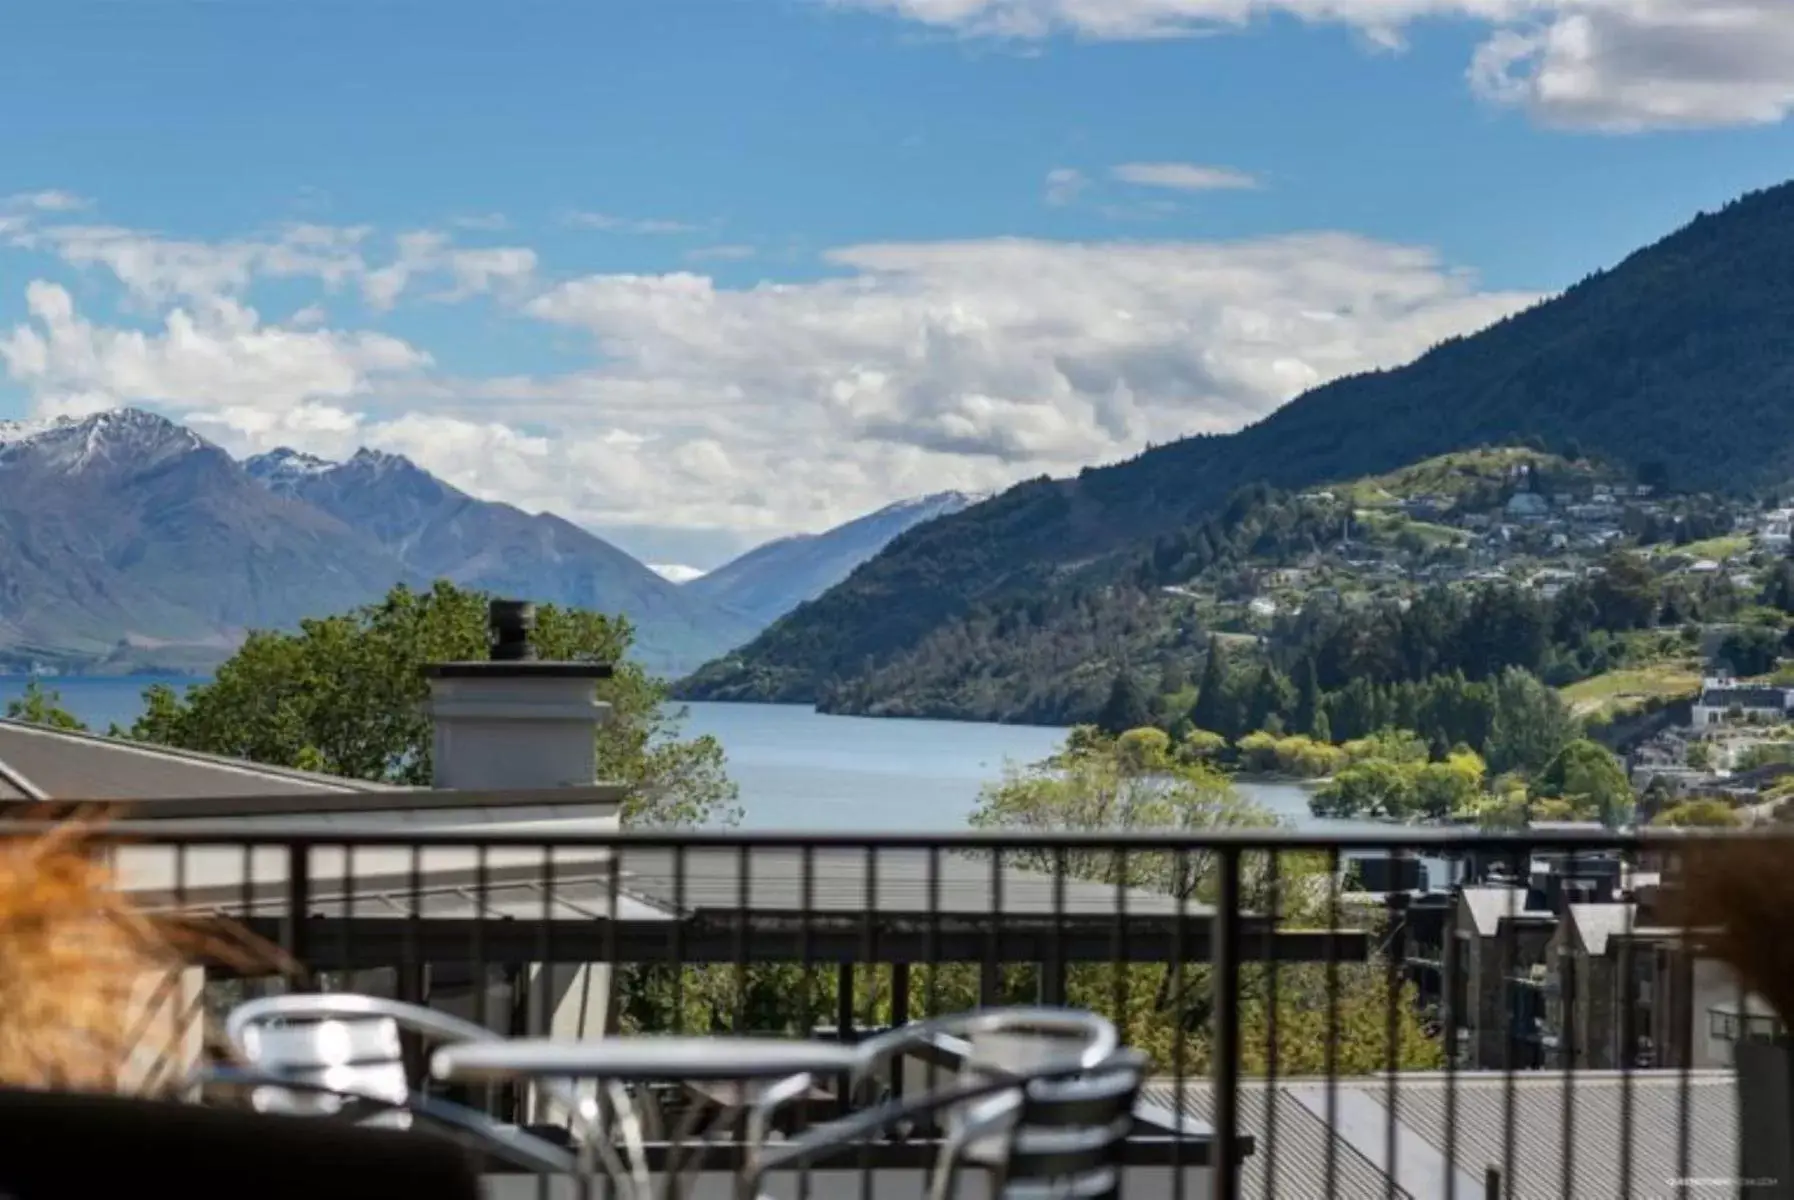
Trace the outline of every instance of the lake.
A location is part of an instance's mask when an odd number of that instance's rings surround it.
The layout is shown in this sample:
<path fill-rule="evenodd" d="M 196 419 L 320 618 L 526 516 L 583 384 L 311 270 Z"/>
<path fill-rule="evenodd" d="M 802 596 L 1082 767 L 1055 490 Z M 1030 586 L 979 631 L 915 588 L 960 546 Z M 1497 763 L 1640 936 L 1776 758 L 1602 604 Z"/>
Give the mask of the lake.
<path fill-rule="evenodd" d="M 983 785 L 1001 778 L 1005 762 L 1026 763 L 1040 760 L 1057 750 L 1065 733 L 1059 728 L 823 715 L 801 706 L 696 703 L 689 705 L 688 733 L 715 735 L 728 753 L 730 774 L 739 786 L 747 828 L 849 831 L 945 831 L 963 827 Z M 96 730 L 131 723 L 141 711 L 141 691 L 157 679 L 66 677 L 40 681 L 60 693 L 63 705 Z M 1288 783 L 1240 783 L 1240 791 L 1286 819 L 1305 827 L 1362 828 L 1358 822 L 1318 822 L 1309 816 L 1305 790 Z M 29 681 L 24 677 L 0 677 L 0 702 L 17 697 Z M 161 681 L 180 687 L 191 680 L 172 678 Z"/>

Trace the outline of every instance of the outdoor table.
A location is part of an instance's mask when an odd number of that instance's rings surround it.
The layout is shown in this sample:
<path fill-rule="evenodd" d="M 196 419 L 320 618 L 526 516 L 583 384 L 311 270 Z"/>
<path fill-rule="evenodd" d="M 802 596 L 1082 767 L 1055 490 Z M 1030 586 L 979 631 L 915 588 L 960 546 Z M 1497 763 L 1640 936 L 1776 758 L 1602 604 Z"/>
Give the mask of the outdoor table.
<path fill-rule="evenodd" d="M 574 1042 L 540 1038 L 493 1042 L 468 1042 L 441 1047 L 431 1058 L 431 1073 L 442 1081 L 472 1083 L 528 1079 L 591 1080 L 610 1092 L 613 1106 L 635 1121 L 634 1169 L 623 1173 L 633 1176 L 639 1200 L 650 1200 L 645 1148 L 640 1143 L 639 1105 L 616 1097 L 621 1085 L 672 1081 L 692 1089 L 719 1084 L 736 1086 L 704 1089 L 720 1103 L 717 1118 L 703 1129 L 683 1128 L 673 1137 L 675 1147 L 692 1137 L 698 1150 L 687 1163 L 668 1158 L 664 1192 L 671 1196 L 681 1176 L 698 1170 L 704 1148 L 781 1083 L 802 1084 L 788 1099 L 801 1099 L 811 1088 L 811 1077 L 821 1074 L 854 1075 L 866 1060 L 857 1048 L 843 1044 L 769 1038 L 634 1036 Z M 586 1149 L 611 1164 L 613 1152 L 606 1145 Z"/>

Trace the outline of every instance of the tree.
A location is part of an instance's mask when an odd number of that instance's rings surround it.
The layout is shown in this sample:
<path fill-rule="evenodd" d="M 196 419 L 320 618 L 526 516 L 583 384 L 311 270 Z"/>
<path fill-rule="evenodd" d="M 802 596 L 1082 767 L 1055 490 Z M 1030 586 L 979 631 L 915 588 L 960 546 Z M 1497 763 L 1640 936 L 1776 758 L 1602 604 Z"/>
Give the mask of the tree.
<path fill-rule="evenodd" d="M 1655 826 L 1678 828 L 1734 828 L 1742 823 L 1736 809 L 1722 798 L 1692 798 L 1663 809 L 1650 823 Z"/>
<path fill-rule="evenodd" d="M 423 666 L 436 661 L 485 658 L 487 651 L 487 597 L 440 582 L 426 592 L 397 587 L 384 600 L 343 615 L 303 622 L 298 633 L 255 632 L 209 683 L 188 688 L 184 696 L 161 684 L 145 691 L 145 714 L 131 727 L 131 737 L 173 746 L 364 779 L 422 786 L 431 779 L 431 741 Z M 635 824 L 692 825 L 736 820 L 736 788 L 726 775 L 723 749 L 712 737 L 678 738 L 683 712 L 666 708 L 664 686 L 626 658 L 632 632 L 624 619 L 546 605 L 537 609 L 534 640 L 543 658 L 613 662 L 616 675 L 599 684 L 600 698 L 612 706 L 612 718 L 597 732 L 599 776 L 630 788 L 623 816 Z"/>
<path fill-rule="evenodd" d="M 1611 828 L 1619 827 L 1631 818 L 1635 803 L 1634 793 L 1623 766 L 1616 757 L 1596 742 L 1578 738 L 1564 746 L 1539 775 L 1535 789 L 1538 795 L 1566 801 L 1577 815 L 1589 814 Z"/>
<path fill-rule="evenodd" d="M 1097 720 L 1097 727 L 1107 734 L 1116 735 L 1151 724 L 1153 716 L 1147 697 L 1131 671 L 1124 665 L 1117 674 L 1111 686 L 1109 696 Z"/>
<path fill-rule="evenodd" d="M 20 696 L 7 702 L 5 712 L 7 718 L 73 731 L 85 731 L 88 727 L 62 705 L 62 698 L 59 691 L 42 687 L 36 678 L 32 678 Z"/>
<path fill-rule="evenodd" d="M 1415 803 L 1420 815 L 1430 819 L 1443 820 L 1473 808 L 1482 795 L 1487 768 L 1481 757 L 1468 750 L 1460 750 L 1450 754 L 1441 761 L 1427 763 L 1420 767 L 1415 778 Z"/>
<path fill-rule="evenodd" d="M 1497 772 L 1541 770 L 1580 730 L 1563 697 L 1536 677 L 1518 668 L 1509 668 L 1496 682 L 1487 757 L 1489 767 Z"/>
<path fill-rule="evenodd" d="M 1227 670 L 1225 652 L 1219 636 L 1211 636 L 1195 703 L 1190 712 L 1189 719 L 1196 728 L 1208 730 L 1227 736 L 1232 727 L 1226 693 Z"/>
<path fill-rule="evenodd" d="M 1719 662 L 1729 667 L 1736 676 L 1744 677 L 1766 675 L 1774 671 L 1780 656 L 1782 637 L 1777 631 L 1763 626 L 1750 626 L 1729 632 L 1719 645 L 1716 656 Z"/>
<path fill-rule="evenodd" d="M 1272 814 L 1239 798 L 1223 774 L 1199 764 L 1141 769 L 1113 742 L 1084 738 L 1078 748 L 1031 767 L 1009 769 L 1002 780 L 986 789 L 972 823 L 980 827 L 1064 832 L 1156 829 L 1181 833 L 1275 826 Z M 1342 1074 L 1370 1073 L 1384 1068 L 1389 1017 L 1396 1019 L 1395 1063 L 1402 1069 L 1433 1069 L 1442 1063 L 1441 1050 L 1420 1022 L 1412 988 L 1391 985 L 1388 963 L 1338 964 L 1336 991 L 1330 991 L 1326 966 L 1282 963 L 1273 975 L 1258 963 L 1242 964 L 1239 1000 L 1241 1068 L 1262 1071 L 1274 1024 L 1279 1068 L 1301 1074 L 1321 1071 L 1331 1055 Z M 1166 1064 L 1180 1054 L 1188 1070 L 1207 1071 L 1214 1055 L 1210 1034 L 1214 978 L 1206 963 L 1188 962 L 1176 967 L 1077 965 L 1066 971 L 1067 1001 L 1116 1019 L 1126 1041 Z M 1177 853 L 1081 851 L 1060 859 L 1050 852 L 1012 857 L 1016 865 L 1050 870 L 1059 863 L 1080 878 L 1214 901 L 1217 859 L 1212 852 L 1193 849 Z M 1283 854 L 1273 875 L 1266 855 L 1247 855 L 1241 864 L 1244 906 L 1257 911 L 1276 911 L 1285 928 L 1319 927 L 1328 924 L 1326 863 L 1313 855 Z M 1335 999 L 1337 1034 L 1329 1038 L 1329 997 Z"/>
<path fill-rule="evenodd" d="M 1312 656 L 1305 656 L 1296 674 L 1298 692 L 1291 723 L 1292 733 L 1313 736 L 1316 731 L 1316 721 L 1320 713 L 1321 697 L 1316 666 Z"/>
<path fill-rule="evenodd" d="M 1592 583 L 1592 596 L 1601 628 L 1617 631 L 1651 627 L 1659 606 L 1660 589 L 1656 577 L 1642 558 L 1635 554 L 1616 552 L 1608 557 Z"/>
<path fill-rule="evenodd" d="M 1245 723 L 1245 732 L 1271 731 L 1273 722 L 1289 707 L 1287 683 L 1271 664 L 1267 662 L 1262 666 L 1253 686 Z"/>

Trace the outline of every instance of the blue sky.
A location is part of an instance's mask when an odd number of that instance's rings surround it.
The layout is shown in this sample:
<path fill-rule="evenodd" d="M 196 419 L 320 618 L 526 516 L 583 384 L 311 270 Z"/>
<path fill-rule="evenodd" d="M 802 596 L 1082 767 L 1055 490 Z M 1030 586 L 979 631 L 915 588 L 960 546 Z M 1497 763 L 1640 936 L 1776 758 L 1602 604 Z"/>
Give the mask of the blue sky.
<path fill-rule="evenodd" d="M 1337 373 L 1393 363 L 1554 290 L 1745 190 L 1780 182 L 1794 152 L 1794 6 L 1779 0 L 764 0 L 364 0 L 26 0 L 0 20 L 0 235 L 0 415 L 85 411 L 120 402 L 157 408 L 242 453 L 284 442 L 335 455 L 363 441 L 407 453 L 470 490 L 579 518 L 647 559 L 705 565 L 766 536 L 826 525 L 907 494 L 1076 469 L 1188 431 L 1231 428 Z"/>

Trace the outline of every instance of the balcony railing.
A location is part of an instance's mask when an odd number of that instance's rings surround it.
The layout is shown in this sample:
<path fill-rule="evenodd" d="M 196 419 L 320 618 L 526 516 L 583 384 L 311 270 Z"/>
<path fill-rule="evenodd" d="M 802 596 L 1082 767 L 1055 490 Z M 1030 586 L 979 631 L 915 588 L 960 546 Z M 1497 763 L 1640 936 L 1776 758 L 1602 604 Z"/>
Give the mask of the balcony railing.
<path fill-rule="evenodd" d="M 1522 957 L 1520 916 L 1536 927 L 1548 888 L 1466 892 L 1449 911 L 1441 970 L 1422 979 L 1407 973 L 1409 893 L 1364 900 L 1342 892 L 1346 860 L 1366 854 L 1429 860 L 1434 887 L 1477 889 L 1470 864 L 1524 881 L 1544 850 L 1561 871 L 1593 858 L 1662 855 L 1654 839 L 1573 831 L 1496 837 L 1441 830 L 1342 835 L 1273 832 L 887 835 L 666 832 L 545 836 L 525 830 L 446 833 L 256 831 L 185 823 L 177 833 L 147 822 L 114 829 L 120 881 L 145 908 L 243 927 L 281 949 L 296 970 L 260 976 L 214 964 L 203 978 L 207 1011 L 279 988 L 371 991 L 456 1012 L 501 1034 L 593 1038 L 606 1032 L 765 1033 L 845 1039 L 926 1016 L 1005 1003 L 1067 1004 L 1101 1012 L 1154 1061 L 1129 1162 L 1165 1173 L 1139 1186 L 1171 1196 L 1426 1196 L 1599 1197 L 1679 1194 L 1671 1180 L 1741 1177 L 1738 1107 L 1728 1064 L 1702 1061 L 1706 1007 L 1656 1055 L 1664 1070 L 1524 1068 L 1537 1029 L 1519 1029 L 1505 994 L 1486 1001 L 1465 986 L 1474 977 L 1497 989 Z M 1554 1029 L 1560 1045 L 1636 1045 L 1630 997 L 1614 996 L 1615 1030 Z M 1601 915 L 1614 952 L 1629 957 L 1645 924 L 1628 906 Z M 539 1119 L 526 1093 L 472 1098 L 505 1119 Z M 893 1142 L 858 1165 L 906 1170 L 916 1152 Z M 193 1066 L 192 1040 L 169 1044 L 163 1075 Z M 886 1082 L 898 1094 L 938 1063 L 911 1061 Z M 846 1102 L 827 1084 L 813 1097 L 814 1117 Z M 676 1103 L 707 1103 L 690 1089 Z"/>

